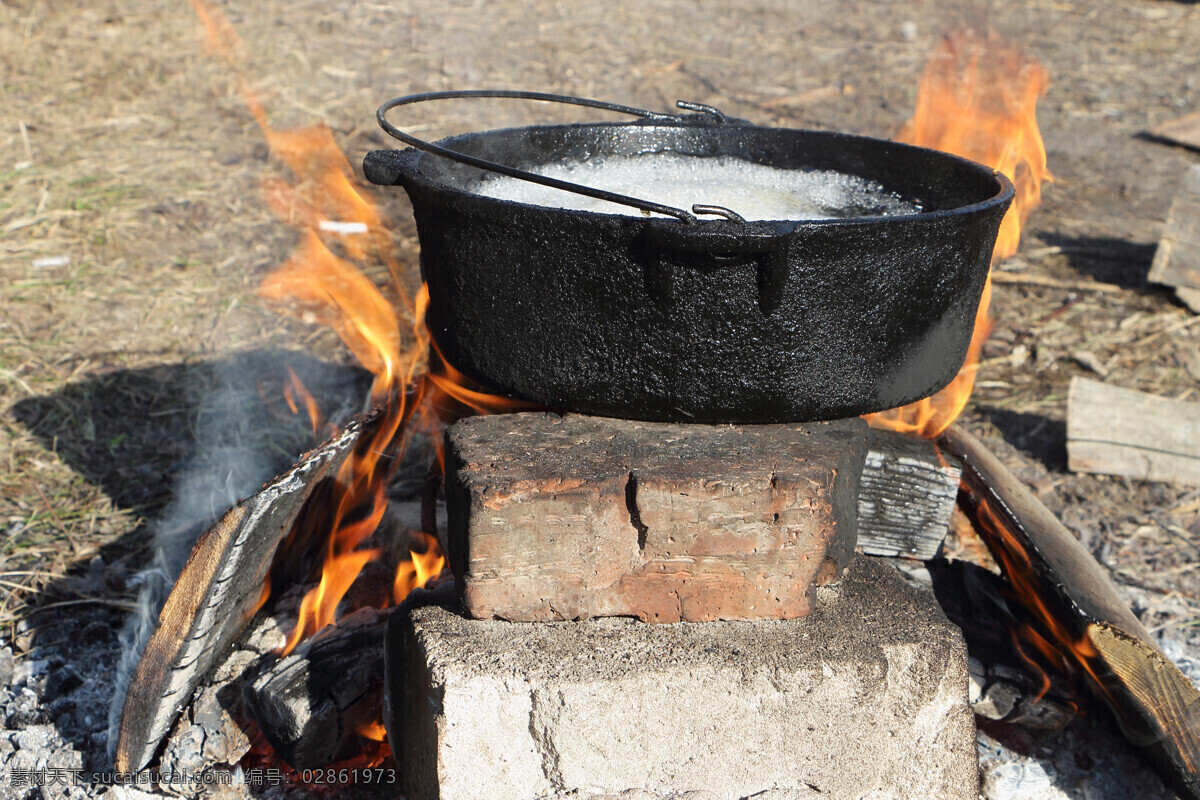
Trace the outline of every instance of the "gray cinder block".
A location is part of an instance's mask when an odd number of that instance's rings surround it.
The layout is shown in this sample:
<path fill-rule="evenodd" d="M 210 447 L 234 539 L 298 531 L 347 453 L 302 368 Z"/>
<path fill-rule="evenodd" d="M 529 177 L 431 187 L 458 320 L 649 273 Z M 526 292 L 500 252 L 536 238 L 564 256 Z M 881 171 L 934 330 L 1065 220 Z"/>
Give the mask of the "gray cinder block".
<path fill-rule="evenodd" d="M 572 622 L 520 623 L 471 619 L 437 606 L 392 615 L 386 642 L 389 733 L 411 800 L 531 800 L 539 798 L 678 796 L 723 800 L 756 797 L 895 800 L 976 799 L 978 782 L 973 718 L 968 705 L 966 648 L 959 631 L 947 621 L 932 596 L 907 585 L 893 567 L 859 556 L 839 585 L 816 589 L 816 613 L 800 619 L 649 625 L 617 618 Z"/>

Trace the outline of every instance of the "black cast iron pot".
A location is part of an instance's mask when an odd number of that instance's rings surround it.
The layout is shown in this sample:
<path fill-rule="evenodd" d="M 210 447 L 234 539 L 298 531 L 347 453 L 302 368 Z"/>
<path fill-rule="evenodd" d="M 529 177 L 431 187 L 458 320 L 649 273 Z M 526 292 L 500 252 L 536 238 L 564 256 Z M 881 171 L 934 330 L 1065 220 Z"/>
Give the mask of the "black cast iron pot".
<path fill-rule="evenodd" d="M 642 122 L 523 127 L 455 136 L 431 146 L 402 133 L 400 139 L 475 161 L 471 165 L 417 149 L 369 152 L 363 166 L 373 183 L 402 186 L 411 198 L 420 241 L 422 272 L 431 296 L 426 322 L 443 356 L 466 375 L 497 392 L 561 409 L 643 420 L 748 423 L 833 419 L 892 408 L 932 394 L 952 380 L 964 360 L 1000 221 L 1014 195 L 1010 181 L 989 168 L 941 152 L 839 133 L 759 127 L 705 113 L 677 117 L 640 112 Z M 662 151 L 699 156 L 731 155 L 781 168 L 835 170 L 875 181 L 925 209 L 914 215 L 825 220 L 740 222 L 729 219 L 700 219 L 676 209 L 676 217 L 639 217 L 542 207 L 484 197 L 467 190 L 487 173 L 478 164 L 525 168 L 550 161 Z M 497 96 L 483 91 L 406 97 L 381 107 L 380 120 L 394 105 L 449 96 Z"/>

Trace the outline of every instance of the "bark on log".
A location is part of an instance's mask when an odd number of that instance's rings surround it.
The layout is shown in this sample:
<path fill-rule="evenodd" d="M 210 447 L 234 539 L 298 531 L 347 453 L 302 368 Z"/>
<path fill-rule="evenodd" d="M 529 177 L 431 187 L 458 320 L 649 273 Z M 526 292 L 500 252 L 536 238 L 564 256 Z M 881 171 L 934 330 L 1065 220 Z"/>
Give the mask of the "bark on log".
<path fill-rule="evenodd" d="M 1200 484 L 1200 404 L 1159 397 L 1075 376 L 1070 383 L 1067 422 L 1069 468 L 1074 471 L 1126 476 L 1138 479 Z"/>
<path fill-rule="evenodd" d="M 868 435 L 868 450 L 860 483 L 858 502 L 858 544 L 867 554 L 887 557 L 902 556 L 926 560 L 933 557 L 947 534 L 958 491 L 961 468 L 955 461 L 941 453 L 931 441 L 893 432 L 873 429 Z"/>
<path fill-rule="evenodd" d="M 295 770 L 316 769 L 352 756 L 361 746 L 360 731 L 368 724 L 382 722 L 383 657 L 383 630 L 393 608 L 382 610 L 364 607 L 310 638 L 244 688 L 245 706 L 278 755 Z"/>
<path fill-rule="evenodd" d="M 963 463 L 963 480 L 970 490 L 968 501 L 979 516 L 993 521 L 1001 531 L 982 524 L 980 529 L 1011 579 L 1031 582 L 1039 601 L 1026 606 L 1035 616 L 1048 617 L 1046 629 L 1057 629 L 1073 641 L 1055 643 L 1062 647 L 1070 645 L 1101 699 L 1114 710 L 1129 741 L 1146 748 L 1182 797 L 1200 800 L 1200 691 L 1169 661 L 1127 606 L 1121 601 L 1103 568 L 1045 506 L 974 437 L 957 425 L 951 425 L 939 442 Z"/>
<path fill-rule="evenodd" d="M 249 498 L 238 503 L 199 537 L 161 612 L 156 630 L 148 642 L 132 678 L 124 704 L 115 756 L 117 772 L 138 772 L 147 766 L 170 726 L 204 676 L 240 634 L 265 597 L 266 580 L 277 545 L 287 535 L 315 486 L 325 477 L 334 473 L 350 452 L 379 418 L 374 412 L 349 425 L 341 435 L 305 455 L 294 467 Z"/>
<path fill-rule="evenodd" d="M 852 556 L 855 540 L 855 496 L 866 448 L 866 425 L 857 419 L 827 423 L 733 426 L 652 423 L 570 415 L 526 413 L 464 419 L 447 431 L 447 488 L 449 561 L 472 617 L 530 621 L 628 615 L 655 622 L 803 617 L 812 609 L 811 585 L 834 581 Z"/>

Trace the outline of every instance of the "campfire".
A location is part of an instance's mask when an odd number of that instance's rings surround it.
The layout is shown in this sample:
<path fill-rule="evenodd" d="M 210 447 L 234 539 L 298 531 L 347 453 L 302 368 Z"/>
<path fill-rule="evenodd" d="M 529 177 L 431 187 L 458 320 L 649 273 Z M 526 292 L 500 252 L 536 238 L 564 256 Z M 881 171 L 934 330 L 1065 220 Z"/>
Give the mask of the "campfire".
<path fill-rule="evenodd" d="M 758 127 L 692 103 L 673 115 L 574 99 L 568 101 L 641 116 L 639 123 L 513 128 L 425 143 L 388 122 L 388 109 L 449 97 L 563 99 L 527 92 L 462 92 L 402 98 L 379 111 L 385 128 L 416 149 L 370 153 L 363 169 L 374 183 L 403 186 L 412 199 L 423 251 L 419 282 L 396 260 L 387 226 L 325 126 L 277 131 L 248 85 L 242 93 L 274 152 L 296 178 L 266 184 L 268 203 L 300 233 L 293 256 L 263 279 L 259 296 L 282 312 L 331 328 L 373 378 L 368 411 L 340 429 L 324 420 L 320 402 L 293 373 L 284 402 L 310 420 L 317 445 L 290 470 L 230 510 L 199 538 L 132 675 L 114 753 L 118 772 L 188 767 L 180 709 L 221 718 L 224 766 L 287 771 L 288 779 L 312 784 L 345 770 L 398 782 L 411 797 L 551 797 L 583 792 L 815 792 L 832 796 L 977 797 L 978 773 L 965 641 L 926 588 L 913 586 L 884 557 L 931 558 L 941 547 L 956 505 L 961 535 L 982 538 L 1007 581 L 1013 653 L 1039 677 L 1038 698 L 1063 677 L 1102 700 L 1186 796 L 1197 796 L 1200 702 L 1074 537 L 974 438 L 953 423 L 968 401 L 988 329 L 989 265 L 1016 252 L 1021 226 L 1050 177 L 1033 111 L 1048 82 L 1041 67 L 1001 40 L 966 32 L 944 39 L 923 76 L 915 116 L 895 141 Z M 850 203 L 820 205 L 820 219 L 758 219 L 713 194 L 674 204 L 550 176 L 545 164 L 648 158 L 661 153 L 740 160 L 784 171 L 848 175 L 867 188 Z M 493 172 L 637 210 L 631 213 L 573 209 L 488 195 Z M 403 506 L 388 499 L 395 471 L 417 440 L 435 450 L 423 499 Z M 213 8 L 193 0 L 217 53 L 232 60 L 234 33 Z"/>

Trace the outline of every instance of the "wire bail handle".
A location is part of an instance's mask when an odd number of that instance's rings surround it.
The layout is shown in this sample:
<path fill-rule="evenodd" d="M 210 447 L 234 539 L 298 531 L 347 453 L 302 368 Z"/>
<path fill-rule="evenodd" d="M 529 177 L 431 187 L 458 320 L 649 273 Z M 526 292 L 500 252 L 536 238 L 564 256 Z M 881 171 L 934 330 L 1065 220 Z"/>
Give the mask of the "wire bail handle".
<path fill-rule="evenodd" d="M 684 115 L 658 112 L 590 99 L 539 92 L 500 90 L 453 90 L 414 94 L 393 99 L 380 106 L 377 112 L 378 123 L 385 132 L 394 138 L 417 149 L 477 168 L 549 187 L 676 218 L 686 223 L 694 223 L 700 214 L 717 215 L 736 222 L 745 222 L 744 218 L 728 208 L 709 204 L 694 204 L 689 211 L 629 196 L 540 175 L 452 150 L 418 138 L 392 125 L 386 115 L 392 109 L 421 102 L 450 99 L 497 98 L 532 100 L 568 104 L 627 114 L 652 121 L 677 122 L 687 119 Z M 727 123 L 730 119 L 720 110 L 710 105 L 679 100 L 675 106 L 686 111 L 710 116 L 718 123 Z"/>

